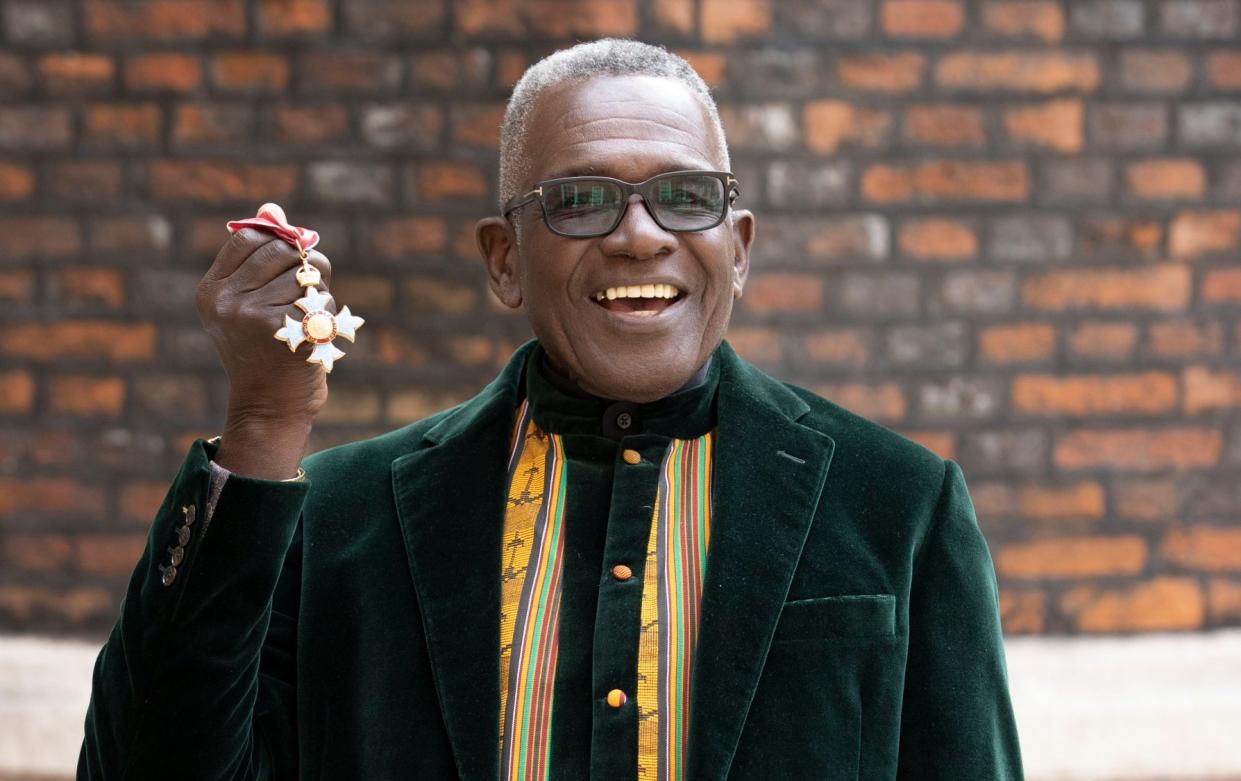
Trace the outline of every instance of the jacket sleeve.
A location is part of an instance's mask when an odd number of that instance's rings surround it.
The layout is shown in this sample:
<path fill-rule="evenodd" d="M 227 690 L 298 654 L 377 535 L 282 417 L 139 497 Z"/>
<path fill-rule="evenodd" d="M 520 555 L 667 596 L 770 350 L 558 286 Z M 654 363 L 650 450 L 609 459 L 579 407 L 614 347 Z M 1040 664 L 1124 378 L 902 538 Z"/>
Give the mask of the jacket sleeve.
<path fill-rule="evenodd" d="M 902 711 L 898 778 L 902 781 L 944 780 L 961 781 L 1020 781 L 1023 775 L 1018 738 L 1010 697 L 999 615 L 997 582 L 987 545 L 980 530 L 960 466 L 949 459 L 933 519 L 915 559 L 909 609 L 909 644 Z"/>
<path fill-rule="evenodd" d="M 261 480 L 232 474 L 222 481 L 213 514 L 206 513 L 212 473 L 208 464 L 218 446 L 200 439 L 194 442 L 152 524 L 145 550 L 132 575 L 119 617 L 96 660 L 77 779 L 232 779 L 297 778 L 296 679 L 296 624 L 300 597 L 301 513 L 311 483 Z"/>

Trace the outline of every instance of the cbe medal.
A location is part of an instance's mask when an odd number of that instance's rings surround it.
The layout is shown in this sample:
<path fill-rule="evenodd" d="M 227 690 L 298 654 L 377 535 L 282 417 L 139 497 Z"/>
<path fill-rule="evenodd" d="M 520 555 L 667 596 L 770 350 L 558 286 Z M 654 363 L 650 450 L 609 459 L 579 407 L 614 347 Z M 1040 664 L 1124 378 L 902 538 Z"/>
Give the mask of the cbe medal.
<path fill-rule="evenodd" d="M 228 222 L 227 227 L 231 233 L 245 227 L 253 227 L 269 231 L 297 248 L 302 264 L 296 274 L 297 284 L 305 289 L 304 295 L 293 303 L 305 313 L 301 320 L 285 315 L 283 326 L 275 332 L 274 338 L 286 343 L 293 353 L 304 340 L 314 345 L 307 362 L 321 364 L 326 372 L 331 373 L 335 361 L 345 356 L 345 352 L 335 346 L 332 341 L 338 336 L 353 342 L 358 328 L 364 324 L 364 319 L 352 314 L 346 305 L 334 316 L 326 307 L 332 296 L 316 288 L 321 282 L 321 272 L 309 263 L 307 252 L 319 242 L 319 235 L 314 231 L 289 224 L 281 207 L 273 203 L 267 203 L 260 208 L 255 218 Z"/>

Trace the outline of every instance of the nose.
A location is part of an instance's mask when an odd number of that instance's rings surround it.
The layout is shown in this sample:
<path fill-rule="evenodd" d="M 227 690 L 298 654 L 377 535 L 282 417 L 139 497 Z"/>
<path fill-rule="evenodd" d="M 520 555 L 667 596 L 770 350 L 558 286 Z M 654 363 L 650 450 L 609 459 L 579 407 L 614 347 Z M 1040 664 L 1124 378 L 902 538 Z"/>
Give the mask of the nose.
<path fill-rule="evenodd" d="M 612 232 L 602 238 L 599 247 L 606 256 L 626 256 L 640 260 L 672 253 L 676 249 L 677 239 L 675 235 L 659 226 L 650 213 L 645 202 L 639 194 L 635 193 L 630 195 L 626 210 L 620 222 Z"/>

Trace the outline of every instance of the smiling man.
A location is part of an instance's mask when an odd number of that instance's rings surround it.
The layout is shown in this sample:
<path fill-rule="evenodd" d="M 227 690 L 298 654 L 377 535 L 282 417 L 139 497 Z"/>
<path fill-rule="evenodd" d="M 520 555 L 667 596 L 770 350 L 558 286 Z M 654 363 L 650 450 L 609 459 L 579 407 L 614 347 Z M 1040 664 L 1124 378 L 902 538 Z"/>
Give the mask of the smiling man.
<path fill-rule="evenodd" d="M 230 376 L 229 419 L 221 438 L 196 441 L 156 518 L 118 622 L 97 663 L 79 778 L 275 778 L 1020 779 L 1022 771 L 1007 684 L 993 569 L 959 466 L 821 397 L 770 378 L 740 360 L 723 340 L 734 303 L 744 293 L 756 218 L 735 204 L 745 185 L 731 175 L 723 130 L 707 88 L 686 62 L 659 47 L 606 39 L 564 50 L 531 67 L 514 90 L 502 129 L 501 215 L 480 220 L 476 231 L 492 290 L 505 305 L 524 308 L 536 336 L 476 398 L 408 427 L 302 458 L 311 421 L 327 395 L 320 368 L 261 343 L 296 294 L 297 253 L 278 240 L 243 229 L 225 246 L 200 288 L 200 312 Z M 310 260 L 328 278 L 327 260 L 312 252 Z"/>

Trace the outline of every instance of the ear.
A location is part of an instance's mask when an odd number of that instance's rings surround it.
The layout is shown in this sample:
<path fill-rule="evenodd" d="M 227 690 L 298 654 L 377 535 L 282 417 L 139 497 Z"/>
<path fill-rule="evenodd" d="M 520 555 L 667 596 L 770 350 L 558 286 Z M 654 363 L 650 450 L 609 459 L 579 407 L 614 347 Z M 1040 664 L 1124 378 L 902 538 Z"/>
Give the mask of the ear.
<path fill-rule="evenodd" d="M 740 299 L 748 274 L 750 263 L 750 253 L 755 234 L 755 217 L 749 210 L 735 209 L 732 213 L 731 227 L 733 244 L 733 286 L 735 299 Z"/>
<path fill-rule="evenodd" d="M 476 224 L 476 241 L 487 270 L 490 289 L 503 304 L 514 309 L 521 307 L 522 301 L 516 235 L 513 225 L 505 218 L 494 216 L 479 220 Z"/>

